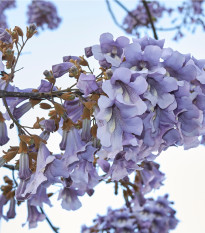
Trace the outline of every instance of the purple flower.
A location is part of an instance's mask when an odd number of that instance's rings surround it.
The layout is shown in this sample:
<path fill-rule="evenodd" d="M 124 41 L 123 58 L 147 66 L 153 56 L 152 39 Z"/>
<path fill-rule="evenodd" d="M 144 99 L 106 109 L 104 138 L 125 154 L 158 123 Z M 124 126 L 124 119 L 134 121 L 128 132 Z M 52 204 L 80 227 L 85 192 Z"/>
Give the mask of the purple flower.
<path fill-rule="evenodd" d="M 27 102 L 23 104 L 19 107 L 18 108 L 14 108 L 13 113 L 13 115 L 15 119 L 19 119 L 27 112 L 32 108 L 32 104 L 29 100 L 29 102 Z"/>
<path fill-rule="evenodd" d="M 85 94 L 85 96 L 87 96 L 98 89 L 98 84 L 97 86 L 96 78 L 95 76 L 91 74 L 87 75 L 83 73 L 81 73 L 80 78 L 79 76 L 78 82 L 76 86 L 80 89 L 81 92 Z"/>
<path fill-rule="evenodd" d="M 28 198 L 30 194 L 28 194 L 24 195 L 25 190 L 28 184 L 29 180 L 24 180 L 20 179 L 20 182 L 15 192 L 15 196 L 18 201 L 23 201 L 27 199 L 28 199 Z"/>
<path fill-rule="evenodd" d="M 4 65 L 2 61 L 2 52 L 0 50 L 0 72 L 3 71 L 4 71 Z"/>
<path fill-rule="evenodd" d="M 88 58 L 92 56 L 93 56 L 92 49 L 92 47 L 88 47 L 86 48 L 85 49 L 85 54 L 87 58 Z"/>
<path fill-rule="evenodd" d="M 41 80 L 41 83 L 39 87 L 37 88 L 39 92 L 50 92 L 52 87 L 52 83 L 49 82 L 45 80 Z M 57 88 L 55 87 L 53 87 L 53 91 L 57 91 Z"/>
<path fill-rule="evenodd" d="M 0 146 L 2 146 L 6 144 L 9 140 L 9 138 L 7 134 L 7 127 L 5 121 L 1 112 L 0 113 Z"/>
<path fill-rule="evenodd" d="M 45 170 L 47 165 L 51 163 L 55 158 L 54 156 L 51 156 L 49 151 L 43 142 L 41 144 L 38 151 L 37 160 L 37 164 L 35 173 L 33 173 L 29 181 L 26 186 L 24 193 L 21 195 L 25 196 L 33 194 L 36 194 L 37 190 L 42 183 L 48 180 L 44 173 Z"/>
<path fill-rule="evenodd" d="M 27 206 L 28 214 L 27 221 L 29 225 L 29 228 L 33 228 L 37 227 L 37 223 L 40 221 L 43 221 L 46 217 L 46 216 L 38 211 L 37 207 L 30 204 L 30 200 L 27 201 Z M 24 223 L 23 226 L 25 225 Z"/>
<path fill-rule="evenodd" d="M 76 99 L 69 101 L 65 101 L 63 105 L 64 108 L 66 109 L 67 115 L 74 123 L 77 123 L 78 120 L 80 120 L 83 113 L 84 105 L 80 102 L 78 98 L 74 98 Z"/>
<path fill-rule="evenodd" d="M 66 146 L 67 138 L 68 133 L 67 130 L 63 130 L 62 135 L 62 139 L 59 145 L 59 146 L 61 150 L 65 150 Z"/>
<path fill-rule="evenodd" d="M 0 10 L 6 10 L 7 9 L 16 7 L 16 1 L 14 0 L 1 0 L 0 3 Z"/>
<path fill-rule="evenodd" d="M 112 180 L 119 181 L 121 179 L 122 179 L 133 172 L 133 171 L 137 170 L 141 170 L 141 168 L 135 162 L 131 160 L 127 161 L 124 156 L 126 152 L 119 152 L 115 157 L 115 158 L 111 167 L 108 174 L 110 175 Z"/>
<path fill-rule="evenodd" d="M 47 166 L 45 172 L 45 176 L 47 177 L 47 181 L 42 185 L 46 187 L 47 187 L 51 184 L 56 183 L 62 183 L 61 177 L 66 178 L 68 178 L 70 174 L 69 175 L 68 167 L 65 161 L 65 160 L 62 159 L 62 156 L 58 155 L 56 155 L 54 160 Z"/>
<path fill-rule="evenodd" d="M 71 166 L 73 170 L 73 171 L 70 175 L 71 178 L 73 182 L 71 186 L 73 188 L 77 188 L 80 190 L 85 191 L 93 189 L 99 182 L 100 178 L 97 173 L 96 169 L 93 165 L 93 164 L 85 160 L 81 159 L 80 161 L 76 163 Z"/>
<path fill-rule="evenodd" d="M 4 14 L 2 10 L 0 10 L 0 28 L 4 29 L 8 28 L 7 19 L 6 15 Z"/>
<path fill-rule="evenodd" d="M 41 27 L 43 30 L 45 25 L 50 29 L 56 29 L 59 25 L 61 21 L 60 17 L 58 15 L 57 10 L 55 6 L 52 2 L 46 1 L 33 0 L 31 4 L 28 7 L 28 13 L 27 11 L 28 19 L 28 24 L 36 23 L 37 27 Z"/>
<path fill-rule="evenodd" d="M 0 3 L 0 28 L 4 28 L 2 29 L 8 28 L 6 15 L 4 13 L 5 10 L 16 7 L 16 1 L 14 0 L 1 0 Z"/>
<path fill-rule="evenodd" d="M 192 0 L 192 5 L 194 12 L 194 13 L 199 15 L 203 13 L 203 9 L 202 4 L 203 4 L 203 0 L 195 1 L 197 0 Z"/>
<path fill-rule="evenodd" d="M 7 213 L 7 217 L 8 219 L 12 219 L 15 218 L 16 214 L 15 209 L 16 205 L 16 201 L 13 196 L 10 200 L 9 209 Z"/>
<path fill-rule="evenodd" d="M 88 142 L 90 140 L 91 136 L 90 129 L 91 131 L 91 120 L 87 119 L 83 119 L 82 122 L 82 128 L 81 137 L 83 141 L 87 141 Z"/>
<path fill-rule="evenodd" d="M 82 151 L 85 147 L 85 142 L 82 141 L 79 131 L 75 128 L 74 127 L 68 132 L 66 146 L 64 155 L 63 156 L 63 160 L 65 160 L 67 165 L 69 165 L 75 162 L 75 161 L 79 161 L 79 159 L 77 155 L 77 152 Z"/>
<path fill-rule="evenodd" d="M 32 196 L 29 200 L 30 201 L 30 205 L 35 206 L 43 207 L 43 203 L 45 203 L 49 205 L 50 207 L 52 206 L 50 201 L 46 192 L 46 188 L 44 186 L 40 185 L 38 188 L 37 193 Z"/>
<path fill-rule="evenodd" d="M 12 43 L 12 38 L 10 34 L 5 30 L 1 28 L 0 29 L 0 41 L 2 41 L 4 43 L 8 44 Z"/>
<path fill-rule="evenodd" d="M 70 62 L 65 62 L 55 65 L 52 66 L 52 70 L 54 77 L 54 78 L 58 78 L 69 72 L 69 69 L 74 66 L 74 64 Z"/>
<path fill-rule="evenodd" d="M 139 171 L 139 173 L 141 177 L 141 188 L 140 188 L 142 193 L 145 194 L 152 191 L 154 189 L 158 189 L 162 184 L 162 182 L 165 178 L 164 179 L 165 175 L 161 172 L 159 170 L 159 166 L 157 163 L 153 162 L 149 162 L 145 161 L 143 165 L 143 169 Z"/>
<path fill-rule="evenodd" d="M 24 153 L 22 153 L 20 154 L 19 165 L 19 178 L 23 180 L 28 180 L 31 176 L 32 172 L 29 167 L 29 159 L 28 154 Z"/>
<path fill-rule="evenodd" d="M 8 200 L 2 193 L 0 196 L 0 219 L 3 217 L 6 221 L 7 217 L 6 218 L 3 214 L 3 209 L 4 205 L 6 205 L 8 201 Z"/>
<path fill-rule="evenodd" d="M 136 8 L 133 10 L 131 12 L 132 15 L 128 14 L 125 18 L 123 22 L 124 25 L 126 29 L 125 29 L 127 33 L 139 34 L 138 29 L 140 27 L 147 26 L 150 22 L 149 18 L 146 12 L 146 8 L 144 6 L 142 2 L 139 2 Z M 152 16 L 156 21 L 160 18 L 162 17 L 163 13 L 167 11 L 169 13 L 173 10 L 170 8 L 166 8 L 157 1 L 152 1 L 147 3 L 150 11 L 150 13 Z"/>
<path fill-rule="evenodd" d="M 62 199 L 62 204 L 61 204 L 63 209 L 70 210 L 75 210 L 79 209 L 82 205 L 78 198 L 78 196 L 81 196 L 85 193 L 80 191 L 70 188 L 65 187 L 60 191 L 58 199 Z"/>
<path fill-rule="evenodd" d="M 78 56 L 74 56 L 68 55 L 70 56 L 64 56 L 63 58 L 63 62 L 70 62 L 71 59 L 75 61 L 80 62 L 81 60 Z"/>
<path fill-rule="evenodd" d="M 147 68 L 148 70 L 152 69 L 157 66 L 158 66 L 159 62 L 161 56 L 163 51 L 162 49 L 164 41 L 165 40 L 163 40 L 156 42 L 153 38 L 152 40 L 147 38 L 148 37 L 143 37 L 142 39 L 138 40 L 133 40 L 133 43 L 130 44 L 125 47 L 124 52 L 125 57 L 126 61 L 120 65 L 128 68 L 132 68 L 132 70 L 137 70 L 139 71 Z"/>
<path fill-rule="evenodd" d="M 48 119 L 50 120 L 43 120 L 39 122 L 41 123 L 39 123 L 41 127 L 45 130 L 49 132 L 54 132 L 56 129 L 55 121 L 52 119 Z"/>
<path fill-rule="evenodd" d="M 105 33 L 100 36 L 100 45 L 96 45 L 92 46 L 92 52 L 94 56 L 95 59 L 99 61 L 101 66 L 105 68 L 107 68 L 111 66 L 118 67 L 120 67 L 119 66 L 121 62 L 121 57 L 123 52 L 123 48 L 127 45 L 129 44 L 129 39 L 125 37 L 122 36 L 117 38 L 115 42 L 113 39 L 113 35 L 109 33 Z"/>
<path fill-rule="evenodd" d="M 123 100 L 122 96 L 118 95 L 114 101 L 105 96 L 101 96 L 98 103 L 100 110 L 95 116 L 97 120 L 98 129 L 97 133 L 97 137 L 100 139 L 102 146 L 116 153 L 122 150 L 123 137 L 123 133 L 128 133 L 132 134 L 141 135 L 143 128 L 143 124 L 141 118 L 137 117 L 144 112 L 146 108 L 138 109 L 135 104 L 125 104 Z"/>
<path fill-rule="evenodd" d="M 171 207 L 172 202 L 168 202 L 168 194 L 163 197 L 158 197 L 157 201 L 150 198 L 146 200 L 142 207 L 137 210 L 133 210 L 132 207 L 128 208 L 129 207 L 124 207 L 120 209 L 112 210 L 110 207 L 107 212 L 107 215 L 103 216 L 98 216 L 94 221 L 94 225 L 90 227 L 83 226 L 81 231 L 82 233 L 95 232 L 101 232 L 109 230 L 111 232 L 120 232 L 118 233 L 127 232 L 140 232 L 144 233 L 151 232 L 161 232 L 166 233 L 176 228 L 178 221 L 175 216 L 175 211 Z"/>

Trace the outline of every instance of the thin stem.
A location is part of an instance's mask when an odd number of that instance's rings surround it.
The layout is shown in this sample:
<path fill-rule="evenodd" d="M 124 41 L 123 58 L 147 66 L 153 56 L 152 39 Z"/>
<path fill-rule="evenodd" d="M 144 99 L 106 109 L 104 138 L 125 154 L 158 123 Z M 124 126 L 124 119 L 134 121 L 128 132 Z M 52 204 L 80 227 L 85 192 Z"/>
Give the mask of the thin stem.
<path fill-rule="evenodd" d="M 24 67 L 21 68 L 13 72 L 15 73 L 23 69 Z"/>
<path fill-rule="evenodd" d="M 71 89 L 78 83 L 75 83 L 68 88 Z"/>
<path fill-rule="evenodd" d="M 131 16 L 134 20 L 135 18 L 136 24 L 138 23 L 142 25 L 147 26 L 147 25 L 143 23 L 130 11 L 119 1 L 118 0 L 114 0 L 115 3 L 116 1 L 116 5 L 117 4 L 125 11 L 130 15 L 128 16 Z"/>
<path fill-rule="evenodd" d="M 14 182 L 16 186 L 17 188 L 18 186 L 18 184 L 15 178 L 15 167 L 13 165 L 12 172 L 12 177 Z"/>
<path fill-rule="evenodd" d="M 90 67 L 89 64 L 87 66 L 90 72 L 93 74 L 93 72 Z"/>
<path fill-rule="evenodd" d="M 100 73 L 100 74 L 96 76 L 96 79 L 103 75 L 103 72 Z"/>
<path fill-rule="evenodd" d="M 125 30 L 121 25 L 122 24 L 119 24 L 115 16 L 110 4 L 109 0 L 105 0 L 106 2 L 107 7 L 110 14 L 115 24 L 122 29 Z"/>
<path fill-rule="evenodd" d="M 46 221 L 47 221 L 49 225 L 55 233 L 58 233 L 58 229 L 60 228 L 53 226 L 53 225 L 50 220 L 45 213 L 42 207 L 40 207 L 41 213 L 45 215 L 46 217 Z"/>
<path fill-rule="evenodd" d="M 0 90 L 0 98 L 7 97 L 15 97 L 24 98 L 41 99 L 51 99 L 51 93 L 49 92 L 17 92 L 11 92 L 3 90 Z M 65 92 L 69 92 L 69 91 L 74 93 L 74 95 L 76 91 L 79 95 L 79 90 L 77 89 L 72 89 L 68 88 L 68 89 L 57 91 L 52 92 L 52 96 L 54 97 L 58 97 L 65 93 Z M 75 84 L 71 85 L 73 86 L 77 85 Z"/>
<path fill-rule="evenodd" d="M 145 8 L 150 22 L 153 33 L 155 39 L 158 40 L 158 35 L 157 37 L 156 29 L 154 25 L 153 19 L 150 11 L 149 8 L 148 4 L 147 4 L 146 0 L 142 0 L 142 2 Z"/>
<path fill-rule="evenodd" d="M 156 29 L 160 31 L 172 31 L 178 29 L 182 28 L 181 27 L 179 24 L 178 26 L 176 26 L 168 28 L 162 28 L 164 27 L 156 28 Z"/>
<path fill-rule="evenodd" d="M 18 54 L 13 66 L 12 65 L 11 72 L 9 75 L 9 79 L 7 81 L 6 79 L 6 84 L 4 90 L 2 97 L 3 98 L 3 102 L 8 113 L 10 117 L 13 121 L 17 127 L 19 132 L 19 134 L 23 134 L 24 133 L 21 126 L 17 120 L 15 119 L 10 110 L 7 103 L 5 94 L 4 93 L 6 91 L 10 81 L 14 78 L 15 68 L 16 66 L 21 53 L 28 39 L 27 38 L 24 44 L 23 42 L 23 46 L 22 44 L 20 51 L 18 48 L 17 43 L 16 45 L 18 52 Z"/>
<path fill-rule="evenodd" d="M 133 16 L 132 12 L 129 11 L 120 1 L 116 0 L 113 1 L 115 2 L 124 10 L 133 18 L 138 21 L 134 15 Z"/>
<path fill-rule="evenodd" d="M 4 164 L 3 167 L 6 168 L 10 169 L 11 170 L 17 170 L 15 167 L 15 166 L 7 164 Z"/>
<path fill-rule="evenodd" d="M 11 112 L 9 108 L 6 100 L 6 95 L 5 97 L 4 93 L 6 90 L 8 86 L 9 82 L 8 80 L 5 86 L 3 94 L 2 92 L 3 96 L 2 94 L 3 102 L 8 113 L 10 117 L 17 127 L 20 134 L 23 133 L 21 127 L 21 125 L 19 123 L 14 117 Z"/>
<path fill-rule="evenodd" d="M 28 37 L 24 43 L 23 41 L 23 43 L 20 50 L 18 50 L 18 54 L 14 64 L 11 69 L 11 81 L 13 79 L 15 71 L 15 68 L 17 64 L 18 60 L 23 49 L 28 40 Z"/>

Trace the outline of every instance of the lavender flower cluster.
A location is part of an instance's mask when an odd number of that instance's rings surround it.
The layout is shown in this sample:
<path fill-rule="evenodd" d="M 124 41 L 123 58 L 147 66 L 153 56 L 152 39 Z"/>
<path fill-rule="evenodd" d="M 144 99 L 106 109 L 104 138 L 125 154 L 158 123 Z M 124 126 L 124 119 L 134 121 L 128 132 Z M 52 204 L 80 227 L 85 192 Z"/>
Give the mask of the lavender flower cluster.
<path fill-rule="evenodd" d="M 137 34 L 139 37 L 139 27 L 147 27 L 150 23 L 149 17 L 147 13 L 146 9 L 142 1 L 139 1 L 136 8 L 133 10 L 124 18 L 123 23 L 124 26 L 127 33 L 132 34 Z M 165 12 L 169 14 L 171 13 L 173 9 L 172 8 L 168 8 L 161 4 L 160 2 L 156 1 L 148 1 L 147 4 L 149 8 L 150 13 L 154 22 L 156 22 L 161 18 L 162 18 Z"/>
<path fill-rule="evenodd" d="M 50 1 L 38 0 L 32 0 L 32 1 L 28 6 L 27 17 L 28 15 L 28 24 L 30 24 L 35 23 L 39 28 L 40 26 L 43 30 L 46 27 L 52 30 L 58 28 L 60 24 L 61 20 L 61 19 L 58 14 L 56 6 L 51 2 Z M 0 0 L 0 28 L 8 28 L 7 19 L 7 18 L 5 14 L 5 10 L 16 7 L 16 0 Z"/>
<path fill-rule="evenodd" d="M 12 115 L 17 121 L 33 107 L 39 104 L 44 109 L 49 109 L 48 119 L 39 117 L 32 128 L 42 130 L 40 135 L 26 134 L 25 127 L 19 137 L 21 142 L 19 147 L 11 147 L 0 159 L 0 165 L 2 166 L 20 153 L 16 168 L 19 172 L 19 184 L 17 188 L 10 182 L 2 195 L 10 200 L 10 192 L 15 190 L 15 199 L 19 201 L 27 201 L 29 214 L 28 221 L 30 227 L 35 227 L 38 222 L 46 218 L 39 210 L 43 203 L 51 205 L 47 189 L 54 184 L 58 184 L 62 187 L 58 194 L 63 208 L 69 210 L 77 210 L 82 206 L 79 197 L 87 194 L 92 197 L 96 185 L 103 181 L 118 183 L 125 189 L 123 193 L 128 207 L 132 208 L 138 227 L 142 225 L 148 231 L 154 232 L 156 226 L 160 233 L 164 226 L 166 231 L 175 227 L 177 221 L 166 197 L 154 201 L 145 199 L 145 195 L 151 191 L 161 186 L 164 176 L 159 170 L 159 166 L 152 161 L 163 151 L 172 146 L 184 146 L 185 150 L 200 145 L 200 136 L 205 135 L 205 107 L 204 103 L 205 97 L 205 61 L 196 59 L 189 54 L 182 54 L 169 48 L 164 48 L 164 40 L 156 40 L 146 37 L 131 41 L 125 37 L 118 37 L 115 41 L 111 33 L 103 33 L 100 38 L 100 44 L 85 48 L 85 53 L 87 57 L 93 56 L 100 64 L 100 74 L 96 75 L 90 70 L 86 71 L 84 67 L 89 68 L 89 64 L 83 57 L 71 56 L 65 56 L 62 63 L 53 65 L 52 70 L 43 72 L 47 80 L 41 80 L 41 85 L 37 89 L 29 88 L 22 90 L 7 82 L 9 77 L 3 73 L 0 82 L 0 91 L 4 91 L 23 93 L 40 93 L 42 98 L 43 94 L 52 94 L 52 98 L 49 103 L 40 103 L 42 99 L 35 100 L 24 97 L 6 97 L 7 106 L 11 114 L 0 112 L 0 145 L 3 146 L 9 142 L 6 123 L 10 120 Z M 0 72 L 4 71 L 4 60 L 8 61 L 14 34 L 4 30 L 0 35 L 0 54 Z M 64 93 L 60 95 L 54 81 L 64 75 L 68 75 L 77 81 L 74 89 L 68 87 Z M 59 146 L 61 153 L 51 153 L 46 145 L 50 134 L 58 132 L 63 136 Z M 134 183 L 130 182 L 129 174 L 136 172 Z M 2 201 L 0 206 L 1 216 L 4 216 L 2 209 L 6 202 Z M 114 216 L 118 215 L 119 211 L 110 211 L 109 214 Z M 163 208 L 156 206 L 160 201 L 164 203 Z M 59 95 L 62 101 L 56 102 Z M 131 224 L 129 220 L 123 227 Z M 149 215 L 144 219 L 146 210 Z M 36 31 L 32 26 L 29 30 Z M 57 91 L 58 95 L 54 96 Z"/>
<path fill-rule="evenodd" d="M 42 28 L 43 30 L 45 25 L 50 29 L 56 29 L 59 25 L 61 21 L 61 19 L 58 15 L 56 7 L 52 2 L 40 0 L 32 0 L 32 3 L 28 6 L 28 10 L 27 14 L 28 18 L 28 24 L 30 24 L 35 23 L 37 26 Z"/>
<path fill-rule="evenodd" d="M 107 212 L 106 216 L 97 216 L 97 219 L 93 220 L 94 225 L 90 227 L 83 226 L 81 232 L 81 233 L 102 232 L 119 232 L 119 233 L 123 232 L 132 233 L 136 232 L 145 233 L 167 233 L 171 230 L 175 228 L 178 222 L 175 217 L 175 212 L 170 206 L 171 203 L 167 200 L 168 196 L 167 195 L 160 197 L 156 200 L 150 199 L 149 197 L 141 208 L 137 210 L 131 211 L 127 208 L 113 210 L 109 208 Z"/>
<path fill-rule="evenodd" d="M 102 89 L 105 95 L 101 95 L 98 101 L 98 108 L 95 109 L 95 117 L 97 121 L 98 129 L 97 135 L 100 140 L 104 154 L 103 158 L 111 158 L 115 157 L 117 153 L 124 153 L 123 157 L 138 162 L 154 156 L 151 152 L 166 150 L 169 146 L 178 145 L 182 145 L 187 149 L 200 145 L 199 136 L 204 134 L 204 108 L 203 104 L 205 79 L 204 60 L 197 60 L 189 54 L 184 55 L 169 48 L 163 48 L 164 40 L 155 40 L 145 37 L 141 39 L 134 39 L 133 43 L 129 43 L 128 37 L 119 37 L 114 42 L 112 34 L 106 33 L 100 36 L 100 45 L 91 46 L 92 53 L 95 58 L 106 71 L 109 79 L 102 83 Z"/>
<path fill-rule="evenodd" d="M 193 33 L 196 31 L 197 27 L 201 27 L 205 31 L 205 25 L 204 0 L 195 1 L 197 0 L 190 0 L 188 1 L 184 1 L 180 4 L 179 4 L 174 8 L 166 7 L 162 5 L 159 1 L 151 1 L 146 3 L 148 7 L 153 21 L 157 29 L 161 31 L 175 31 L 173 39 L 178 40 L 184 36 L 184 29 Z M 127 33 L 137 35 L 139 38 L 140 34 L 140 29 L 144 27 L 150 27 L 150 21 L 148 13 L 145 7 L 141 1 L 139 1 L 136 8 L 128 13 L 126 17 L 124 18 L 123 25 Z M 166 12 L 170 17 L 170 26 L 166 27 L 162 24 L 160 24 L 160 20 Z"/>
<path fill-rule="evenodd" d="M 8 27 L 7 22 L 7 18 L 4 12 L 6 12 L 4 11 L 11 8 L 15 8 L 16 6 L 16 1 L 14 0 L 0 0 L 0 28 L 4 28 L 4 29 Z"/>

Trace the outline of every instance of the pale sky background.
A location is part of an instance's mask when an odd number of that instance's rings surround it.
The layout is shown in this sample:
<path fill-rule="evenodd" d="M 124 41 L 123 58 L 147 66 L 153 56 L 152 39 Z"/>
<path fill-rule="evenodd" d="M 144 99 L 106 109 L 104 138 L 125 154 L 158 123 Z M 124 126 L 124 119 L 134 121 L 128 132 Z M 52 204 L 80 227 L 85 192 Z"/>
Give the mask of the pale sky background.
<path fill-rule="evenodd" d="M 18 72 L 15 79 L 15 85 L 21 88 L 25 88 L 30 87 L 35 88 L 39 85 L 45 69 L 51 69 L 52 64 L 57 64 L 62 62 L 62 57 L 68 55 L 83 55 L 84 48 L 98 43 L 100 35 L 105 32 L 111 32 L 116 37 L 126 34 L 114 24 L 107 10 L 105 1 L 99 0 L 91 1 L 85 0 L 78 1 L 55 1 L 59 12 L 63 20 L 58 30 L 40 32 L 40 36 L 31 39 L 24 50 L 25 54 L 21 58 L 17 68 L 25 67 L 22 71 Z M 172 148 L 161 154 L 157 160 L 161 165 L 161 171 L 166 174 L 166 179 L 163 187 L 159 190 L 154 192 L 155 196 L 169 193 L 169 199 L 175 202 L 174 207 L 177 212 L 177 217 L 180 221 L 176 230 L 170 232 L 177 233 L 205 233 L 205 184 L 204 180 L 205 176 L 205 148 L 201 146 L 196 149 L 192 149 L 185 151 L 181 148 Z M 44 209 L 54 225 L 60 227 L 60 233 L 80 233 L 80 228 L 82 224 L 90 225 L 97 214 L 105 214 L 109 205 L 115 208 L 121 207 L 124 202 L 121 196 L 115 196 L 112 185 L 109 186 L 100 184 L 95 189 L 95 193 L 91 198 L 85 195 L 81 200 L 83 207 L 75 212 L 71 212 L 61 209 L 60 201 L 56 201 L 58 196 L 57 194 L 52 198 L 53 208 L 45 206 Z M 171 41 L 171 33 L 158 33 L 160 39 L 166 38 L 165 47 L 170 47 L 182 53 L 191 53 L 197 58 L 205 58 L 205 34 L 198 30 L 196 34 L 192 35 L 188 33 L 186 37 L 178 42 Z M 21 224 L 26 222 L 27 213 L 25 204 L 17 209 L 17 217 L 7 223 L 1 219 L 0 230 L 1 233 L 7 233 L 15 231 L 23 233 L 52 232 L 46 221 L 39 223 L 36 229 L 29 230 L 27 225 L 22 228 Z M 17 1 L 18 6 L 16 9 L 7 11 L 8 21 L 12 29 L 16 24 L 24 29 L 26 26 L 26 6 L 31 1 Z M 26 114 L 22 121 L 26 125 L 32 125 L 37 114 L 35 110 Z M 49 146 L 50 150 L 56 152 L 55 147 L 60 141 L 60 136 L 55 136 Z M 18 144 L 18 139 L 15 135 L 15 129 L 9 133 L 12 145 Z M 69 81 L 68 76 L 58 79 L 57 86 L 61 85 L 65 87 Z M 118 7 L 114 7 L 117 17 L 121 20 L 125 13 Z M 130 9 L 134 9 L 136 1 L 124 1 L 122 2 Z M 1 169 L 1 175 L 6 174 L 11 177 L 10 171 L 5 169 Z M 163 1 L 171 5 L 175 5 L 177 1 Z M 90 65 L 95 68 L 95 63 Z M 112 6 L 117 6 L 113 2 Z M 164 22 L 166 27 L 166 18 Z"/>

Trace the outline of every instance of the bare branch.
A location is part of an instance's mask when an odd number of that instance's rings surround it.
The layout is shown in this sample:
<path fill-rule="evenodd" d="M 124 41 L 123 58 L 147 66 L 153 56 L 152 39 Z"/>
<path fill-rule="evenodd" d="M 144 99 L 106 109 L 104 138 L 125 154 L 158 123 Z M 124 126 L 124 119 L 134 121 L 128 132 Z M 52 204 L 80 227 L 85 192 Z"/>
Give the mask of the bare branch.
<path fill-rule="evenodd" d="M 42 207 L 40 207 L 41 213 L 45 215 L 46 217 L 46 221 L 47 221 L 49 225 L 55 233 L 58 233 L 59 228 L 54 226 L 53 225 L 50 220 L 45 213 Z"/>
<path fill-rule="evenodd" d="M 153 33 L 155 39 L 158 40 L 158 35 L 157 37 L 156 29 L 154 25 L 153 19 L 150 11 L 149 8 L 148 4 L 147 4 L 146 0 L 142 0 L 142 2 L 145 8 L 150 22 Z"/>
<path fill-rule="evenodd" d="M 109 0 L 105 0 L 107 5 L 108 10 L 115 24 L 122 29 L 125 30 L 125 29 L 117 20 L 111 7 Z"/>
<path fill-rule="evenodd" d="M 51 92 L 40 92 L 12 92 L 1 90 L 0 91 L 0 98 L 7 97 L 13 97 L 24 98 L 41 99 L 51 99 Z M 78 89 L 74 89 L 70 90 L 70 88 L 67 89 L 59 91 L 56 91 L 52 92 L 52 96 L 55 97 L 59 97 L 66 92 L 71 91 L 69 92 L 74 91 L 73 94 L 75 94 L 82 95 L 82 94 Z"/>

